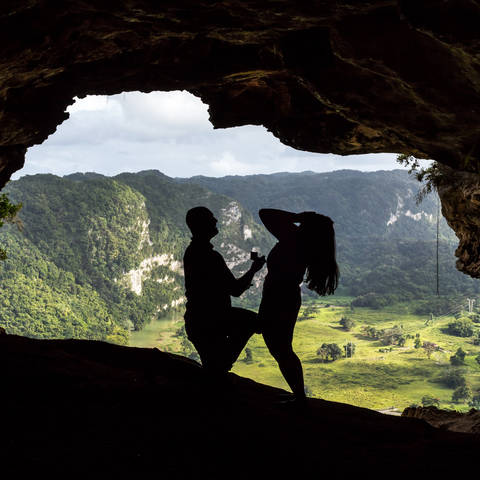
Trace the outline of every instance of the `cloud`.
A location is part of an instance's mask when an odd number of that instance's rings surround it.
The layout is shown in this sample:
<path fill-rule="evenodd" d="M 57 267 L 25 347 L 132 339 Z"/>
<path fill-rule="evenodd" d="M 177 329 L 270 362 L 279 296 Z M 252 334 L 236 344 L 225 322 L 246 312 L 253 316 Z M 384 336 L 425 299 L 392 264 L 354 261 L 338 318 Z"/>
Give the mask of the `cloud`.
<path fill-rule="evenodd" d="M 121 172 L 157 169 L 171 176 L 186 177 L 196 175 L 220 176 L 234 174 L 271 173 L 281 171 L 328 171 L 342 169 L 374 170 L 398 168 L 394 154 L 342 156 L 298 151 L 284 145 L 264 128 L 251 125 L 226 129 L 214 129 L 208 119 L 208 106 L 186 91 L 144 93 L 132 92 L 111 96 L 89 96 L 78 100 L 67 109 L 71 116 L 43 144 L 30 148 L 27 153 L 25 168 L 15 174 L 14 179 L 25 174 L 46 172 L 62 175 L 79 171 L 94 171 L 108 175 L 114 175 Z"/>

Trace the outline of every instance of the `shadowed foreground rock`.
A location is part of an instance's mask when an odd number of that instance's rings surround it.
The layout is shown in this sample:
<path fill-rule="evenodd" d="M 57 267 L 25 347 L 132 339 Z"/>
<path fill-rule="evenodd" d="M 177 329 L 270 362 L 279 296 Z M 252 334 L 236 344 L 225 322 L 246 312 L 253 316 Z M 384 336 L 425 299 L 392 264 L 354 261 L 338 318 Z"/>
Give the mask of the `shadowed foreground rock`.
<path fill-rule="evenodd" d="M 310 412 L 305 415 L 273 404 L 281 391 L 231 374 L 232 386 L 228 391 L 214 393 L 207 385 L 201 369 L 195 362 L 153 349 L 128 348 L 92 341 L 60 340 L 36 340 L 13 336 L 0 335 L 0 360 L 2 367 L 2 412 L 1 459 L 3 478 L 20 478 L 27 473 L 67 478 L 82 476 L 90 478 L 121 476 L 172 478 L 312 478 L 332 472 L 337 479 L 367 474 L 371 477 L 393 472 L 416 478 L 427 474 L 432 478 L 475 468 L 480 437 L 476 435 L 455 433 L 433 428 L 422 420 L 389 416 L 347 405 L 319 400 L 310 400 Z"/>
<path fill-rule="evenodd" d="M 453 431 L 480 434 L 480 410 L 472 409 L 467 414 L 456 412 L 444 411 L 432 406 L 429 407 L 412 407 L 406 408 L 402 414 L 403 417 L 419 418 L 424 420 L 436 427 Z"/>

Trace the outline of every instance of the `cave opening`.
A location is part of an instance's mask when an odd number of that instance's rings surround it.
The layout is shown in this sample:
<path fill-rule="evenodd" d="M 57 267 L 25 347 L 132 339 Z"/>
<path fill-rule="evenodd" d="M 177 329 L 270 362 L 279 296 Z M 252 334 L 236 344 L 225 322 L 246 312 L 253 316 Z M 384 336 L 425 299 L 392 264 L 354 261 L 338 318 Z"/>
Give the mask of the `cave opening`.
<path fill-rule="evenodd" d="M 182 255 L 189 239 L 183 219 L 187 208 L 204 203 L 218 214 L 221 233 L 214 243 L 237 276 L 247 269 L 251 249 L 267 254 L 273 243 L 260 224 L 257 213 L 264 205 L 297 211 L 316 210 L 331 216 L 336 223 L 338 258 L 342 274 L 340 286 L 335 297 L 319 299 L 303 290 L 304 305 L 299 317 L 297 346 L 304 362 L 309 396 L 323 395 L 326 388 L 330 399 L 381 410 L 394 393 L 387 377 L 380 380 L 390 393 L 380 397 L 373 386 L 368 396 L 362 393 L 370 384 L 361 379 L 371 368 L 378 373 L 386 362 L 392 379 L 404 367 L 406 380 L 420 386 L 424 379 L 438 374 L 427 362 L 448 363 L 449 351 L 429 331 L 448 327 L 454 315 L 466 317 L 467 299 L 473 300 L 478 292 L 477 282 L 455 271 L 453 257 L 455 238 L 443 219 L 441 226 L 441 299 L 435 299 L 435 229 L 436 195 L 429 195 L 417 206 L 415 195 L 421 185 L 395 162 L 396 155 L 382 154 L 345 157 L 299 151 L 284 145 L 264 128 L 252 125 L 215 130 L 209 121 L 208 106 L 186 91 L 149 93 L 130 92 L 112 96 L 87 96 L 66 109 L 70 116 L 42 145 L 28 149 L 25 167 L 6 188 L 24 204 L 22 238 L 11 227 L 6 234 L 10 254 L 3 273 L 3 323 L 9 332 L 41 338 L 89 338 L 144 347 L 157 347 L 197 359 L 196 352 L 186 338 L 181 319 L 184 307 Z M 285 388 L 284 381 L 266 354 L 260 339 L 254 339 L 234 368 L 235 373 Z M 12 307 L 18 301 L 7 282 L 21 283 L 34 308 L 45 305 L 38 323 L 30 306 L 22 309 L 20 327 L 10 320 Z M 317 374 L 319 363 L 348 378 L 349 388 L 342 392 Z M 259 276 L 252 290 L 234 305 L 257 309 L 264 275 Z M 36 274 L 38 284 L 10 277 L 27 251 L 29 259 L 22 269 Z M 344 365 L 355 372 L 346 374 L 326 350 L 337 344 Z M 425 389 L 423 397 L 448 401 L 449 390 Z M 398 410 L 417 399 L 402 391 L 395 401 Z M 414 372 L 410 367 L 406 353 L 423 365 Z M 436 347 L 431 352 L 422 345 Z"/>
<path fill-rule="evenodd" d="M 146 474 L 162 471 L 179 478 L 198 476 L 279 477 L 322 472 L 347 475 L 395 468 L 408 475 L 428 465 L 431 474 L 475 470 L 477 438 L 429 428 L 415 419 L 396 420 L 345 405 L 312 400 L 314 415 L 306 420 L 272 407 L 272 389 L 239 378 L 239 394 L 227 408 L 209 395 L 190 363 L 154 349 L 133 349 L 91 340 L 125 343 L 132 334 L 148 333 L 141 323 L 177 300 L 181 277 L 177 262 L 185 240 L 183 211 L 195 193 L 225 213 L 225 223 L 241 211 L 243 227 L 231 234 L 246 248 L 261 235 L 247 201 L 279 191 L 264 184 L 218 186 L 218 179 L 241 161 L 239 155 L 216 157 L 218 177 L 204 177 L 203 185 L 178 182 L 157 174 L 140 176 L 131 172 L 112 178 L 50 170 L 54 175 L 17 175 L 6 189 L 23 204 L 23 232 L 8 224 L 0 232 L 10 257 L 0 267 L 0 330 L 3 397 L 3 472 L 42 471 L 71 476 L 71 471 Z M 26 149 L 44 141 L 65 118 L 65 109 L 74 95 L 115 94 L 124 91 L 189 90 L 209 104 L 212 124 L 220 128 L 251 124 L 264 125 L 284 144 L 312 152 L 346 154 L 396 152 L 434 159 L 451 169 L 441 189 L 442 212 L 460 240 L 457 269 L 480 279 L 479 126 L 480 76 L 478 30 L 480 11 L 476 0 L 364 2 L 153 2 L 149 0 L 76 2 L 6 0 L 0 7 L 0 186 L 22 167 Z M 414 207 L 414 186 L 394 187 L 387 173 L 367 186 L 370 172 L 336 187 L 345 194 L 334 210 L 342 259 L 344 288 L 360 287 L 319 306 L 305 301 L 297 339 L 311 396 L 383 410 L 419 403 L 464 411 L 479 404 L 479 352 L 475 281 L 449 280 L 453 290 L 466 295 L 470 302 L 422 303 L 434 269 L 421 254 L 432 247 L 429 201 Z M 261 348 L 252 348 L 238 363 L 243 375 L 269 384 L 274 367 Z M 306 209 L 313 176 L 298 173 L 293 190 L 283 189 L 271 202 L 293 201 L 298 210 Z M 478 433 L 478 413 L 457 417 L 457 412 L 440 413 L 432 425 Z M 81 338 L 87 341 L 41 341 L 3 334 L 3 330 L 37 338 Z M 346 347 L 342 358 L 333 359 L 319 342 Z M 415 286 L 401 302 L 389 296 L 388 285 L 400 292 L 406 284 Z M 325 208 L 327 187 L 339 179 L 327 173 L 321 201 L 309 208 Z M 63 157 L 63 164 L 95 171 L 103 159 L 88 168 L 76 158 Z M 182 343 L 182 331 L 162 332 L 163 340 Z M 408 409 L 407 415 L 428 417 L 434 409 Z M 405 345 L 383 344 L 395 339 L 399 329 L 405 332 Z M 224 242 L 234 261 L 241 257 L 233 242 Z M 32 155 L 23 173 L 40 173 Z M 245 197 L 233 204 L 233 194 L 242 191 Z M 372 305 L 350 305 L 358 297 Z M 448 267 L 453 269 L 452 242 Z M 275 176 L 279 184 L 291 179 Z"/>
<path fill-rule="evenodd" d="M 31 147 L 27 150 L 25 166 L 13 175 L 14 180 L 24 175 L 39 173 L 49 173 L 63 175 L 80 172 L 92 171 L 110 176 L 124 172 L 157 169 L 170 177 L 245 175 L 308 171 L 321 172 L 348 169 L 367 171 L 405 168 L 396 162 L 397 155 L 385 153 L 342 156 L 333 154 L 321 154 L 295 149 L 283 144 L 262 126 L 254 125 L 215 129 L 209 120 L 208 106 L 197 97 L 185 91 L 159 92 L 127 92 L 113 96 L 91 95 L 78 99 L 65 110 L 70 116 L 42 144 Z"/>

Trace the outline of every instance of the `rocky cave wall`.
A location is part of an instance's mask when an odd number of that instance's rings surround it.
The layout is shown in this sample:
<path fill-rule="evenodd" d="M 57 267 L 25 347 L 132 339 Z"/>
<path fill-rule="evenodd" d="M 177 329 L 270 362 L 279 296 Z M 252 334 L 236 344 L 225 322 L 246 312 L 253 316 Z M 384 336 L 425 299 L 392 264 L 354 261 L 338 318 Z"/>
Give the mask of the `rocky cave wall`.
<path fill-rule="evenodd" d="M 343 155 L 378 152 L 400 152 L 437 160 L 460 173 L 451 187 L 440 191 L 444 214 L 461 239 L 459 269 L 480 277 L 480 255 L 478 249 L 480 205 L 476 200 L 479 191 L 480 123 L 480 2 L 472 0 L 325 1 L 249 0 L 227 1 L 82 0 L 3 0 L 0 5 L 0 185 L 4 185 L 14 171 L 22 168 L 26 149 L 45 140 L 68 115 L 65 110 L 75 96 L 117 93 L 134 90 L 143 91 L 185 89 L 201 97 L 209 106 L 211 123 L 218 128 L 250 124 L 264 125 L 286 145 L 314 152 L 331 152 Z M 468 196 L 463 195 L 466 185 L 478 185 Z"/>

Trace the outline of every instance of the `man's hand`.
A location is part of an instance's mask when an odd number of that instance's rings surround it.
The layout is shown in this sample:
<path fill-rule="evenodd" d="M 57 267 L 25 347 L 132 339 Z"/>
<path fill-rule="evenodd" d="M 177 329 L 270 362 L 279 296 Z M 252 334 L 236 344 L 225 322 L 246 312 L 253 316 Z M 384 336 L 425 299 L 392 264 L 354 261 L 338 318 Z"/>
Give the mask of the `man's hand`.
<path fill-rule="evenodd" d="M 266 262 L 265 256 L 261 256 L 254 259 L 252 265 L 251 264 L 250 270 L 254 273 L 258 272 L 263 267 Z"/>

